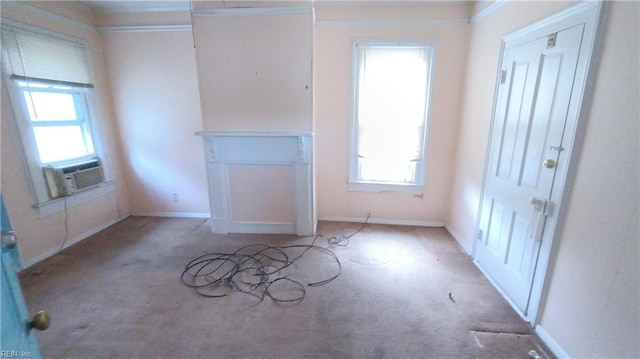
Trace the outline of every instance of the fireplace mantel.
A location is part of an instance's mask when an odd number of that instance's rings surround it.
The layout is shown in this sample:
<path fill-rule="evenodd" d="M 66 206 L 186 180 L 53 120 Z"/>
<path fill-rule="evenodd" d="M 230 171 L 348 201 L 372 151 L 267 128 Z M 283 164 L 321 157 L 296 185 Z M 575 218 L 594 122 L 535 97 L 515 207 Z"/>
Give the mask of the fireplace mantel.
<path fill-rule="evenodd" d="M 309 236 L 315 234 L 316 224 L 313 171 L 313 134 L 309 132 L 248 132 L 203 131 L 195 133 L 203 137 L 208 183 L 211 217 L 211 228 L 213 233 L 279 233 L 296 234 L 300 236 Z M 234 165 L 251 166 L 285 166 L 291 169 L 293 219 L 291 223 L 283 222 L 253 221 L 237 221 L 232 218 L 232 204 L 230 200 L 229 167 Z"/>

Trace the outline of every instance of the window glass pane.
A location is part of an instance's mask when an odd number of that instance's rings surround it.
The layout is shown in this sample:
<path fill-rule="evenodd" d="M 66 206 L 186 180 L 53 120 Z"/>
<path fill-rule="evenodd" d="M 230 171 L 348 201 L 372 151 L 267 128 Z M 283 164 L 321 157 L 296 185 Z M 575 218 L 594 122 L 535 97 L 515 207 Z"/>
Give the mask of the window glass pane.
<path fill-rule="evenodd" d="M 358 181 L 412 183 L 416 181 L 417 162 L 422 160 L 424 149 L 424 141 L 428 87 L 428 73 L 431 50 L 427 46 L 404 45 L 358 45 L 358 78 L 356 99 L 357 131 L 356 147 L 358 162 Z"/>
<path fill-rule="evenodd" d="M 47 163 L 71 159 L 87 155 L 93 154 L 93 147 L 81 126 L 54 126 L 50 127 L 34 127 L 34 132 L 37 144 L 39 156 L 42 163 Z"/>
<path fill-rule="evenodd" d="M 384 182 L 391 183 L 412 183 L 414 180 L 416 163 L 411 161 L 383 160 L 360 159 L 360 181 Z"/>
<path fill-rule="evenodd" d="M 55 121 L 76 120 L 77 118 L 75 107 L 74 95 L 66 93 L 59 93 L 32 91 L 23 91 L 24 96 L 31 120 L 34 121 Z"/>

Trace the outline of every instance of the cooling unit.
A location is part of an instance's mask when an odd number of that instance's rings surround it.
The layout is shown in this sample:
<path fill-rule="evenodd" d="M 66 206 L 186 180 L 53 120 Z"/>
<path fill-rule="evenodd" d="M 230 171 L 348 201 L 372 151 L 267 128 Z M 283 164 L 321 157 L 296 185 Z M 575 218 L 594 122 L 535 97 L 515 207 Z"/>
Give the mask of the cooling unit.
<path fill-rule="evenodd" d="M 58 167 L 44 167 L 43 171 L 49 195 L 52 199 L 68 195 L 96 186 L 104 181 L 104 176 L 100 160 L 96 159 L 86 162 Z"/>

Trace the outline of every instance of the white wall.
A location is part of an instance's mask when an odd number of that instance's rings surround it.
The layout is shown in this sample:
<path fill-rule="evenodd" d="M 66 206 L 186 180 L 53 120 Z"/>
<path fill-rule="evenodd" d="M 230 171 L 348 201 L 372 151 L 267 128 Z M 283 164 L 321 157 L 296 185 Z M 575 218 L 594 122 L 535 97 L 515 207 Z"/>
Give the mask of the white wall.
<path fill-rule="evenodd" d="M 2 96 L 2 139 L 1 146 L 2 192 L 15 229 L 19 239 L 18 245 L 24 260 L 27 264 L 56 252 L 65 241 L 71 242 L 84 237 L 95 230 L 113 223 L 129 213 L 129 198 L 122 168 L 122 159 L 117 142 L 117 126 L 113 113 L 110 87 L 106 74 L 101 43 L 97 33 L 91 29 L 92 14 L 76 4 L 50 3 L 32 3 L 16 5 L 12 2 L 2 1 L 1 5 L 2 19 L 8 19 L 85 40 L 89 46 L 95 78 L 96 91 L 99 102 L 98 114 L 103 124 L 101 131 L 103 145 L 108 153 L 115 181 L 115 192 L 58 213 L 40 218 L 33 206 L 35 199 L 29 188 L 24 161 L 24 155 L 15 125 L 14 113 L 8 104 L 6 93 L 3 87 Z M 58 14 L 58 16 L 47 15 L 42 8 Z"/>
<path fill-rule="evenodd" d="M 638 156 L 639 150 L 638 109 L 638 26 L 639 6 L 638 2 L 611 2 L 606 23 L 601 62 L 595 78 L 592 103 L 584 120 L 584 137 L 567 206 L 562 233 L 556 240 L 557 252 L 549 273 L 549 285 L 543 300 L 540 325 L 563 352 L 572 357 L 640 357 L 639 268 Z M 507 2 L 495 11 L 473 23 L 467 80 L 458 143 L 451 211 L 448 222 L 458 239 L 468 247 L 472 246 L 482 178 L 501 37 L 571 5 L 571 2 Z"/>

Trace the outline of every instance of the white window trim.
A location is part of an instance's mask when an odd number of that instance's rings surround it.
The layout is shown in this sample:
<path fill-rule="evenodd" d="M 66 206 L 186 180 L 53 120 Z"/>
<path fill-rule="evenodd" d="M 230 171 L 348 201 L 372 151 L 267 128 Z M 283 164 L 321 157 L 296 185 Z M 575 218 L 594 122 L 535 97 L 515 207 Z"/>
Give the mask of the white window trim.
<path fill-rule="evenodd" d="M 428 137 L 430 121 L 432 90 L 434 79 L 434 68 L 436 59 L 437 41 L 424 39 L 416 40 L 365 39 L 354 39 L 352 42 L 352 79 L 351 114 L 350 127 L 348 191 L 355 192 L 377 192 L 396 191 L 416 194 L 424 192 L 426 185 L 426 178 Z M 391 183 L 364 181 L 358 180 L 357 129 L 357 118 L 356 120 L 357 108 L 358 74 L 358 60 L 357 45 L 416 45 L 429 47 L 431 50 L 431 57 L 427 72 L 428 76 L 425 118 L 422 159 L 416 164 L 416 175 L 414 183 Z"/>
<path fill-rule="evenodd" d="M 102 145 L 103 141 L 103 125 L 99 115 L 99 102 L 96 98 L 95 88 L 85 92 L 88 116 L 87 120 L 91 134 L 95 154 L 100 158 L 104 176 L 104 182 L 94 187 L 55 199 L 50 199 L 39 160 L 39 156 L 35 139 L 29 124 L 29 117 L 19 100 L 21 95 L 18 86 L 11 77 L 8 58 L 3 50 L 1 55 L 5 66 L 1 69 L 3 85 L 8 97 L 7 107 L 11 107 L 15 122 L 15 126 L 23 156 L 23 161 L 30 191 L 33 197 L 33 206 L 36 210 L 40 218 L 64 211 L 68 209 L 114 192 L 115 188 L 108 153 Z M 88 43 L 81 39 L 2 18 L 2 28 L 7 28 L 12 30 L 32 32 L 58 39 L 78 43 L 85 47 L 91 81 L 95 84 L 92 56 Z"/>

